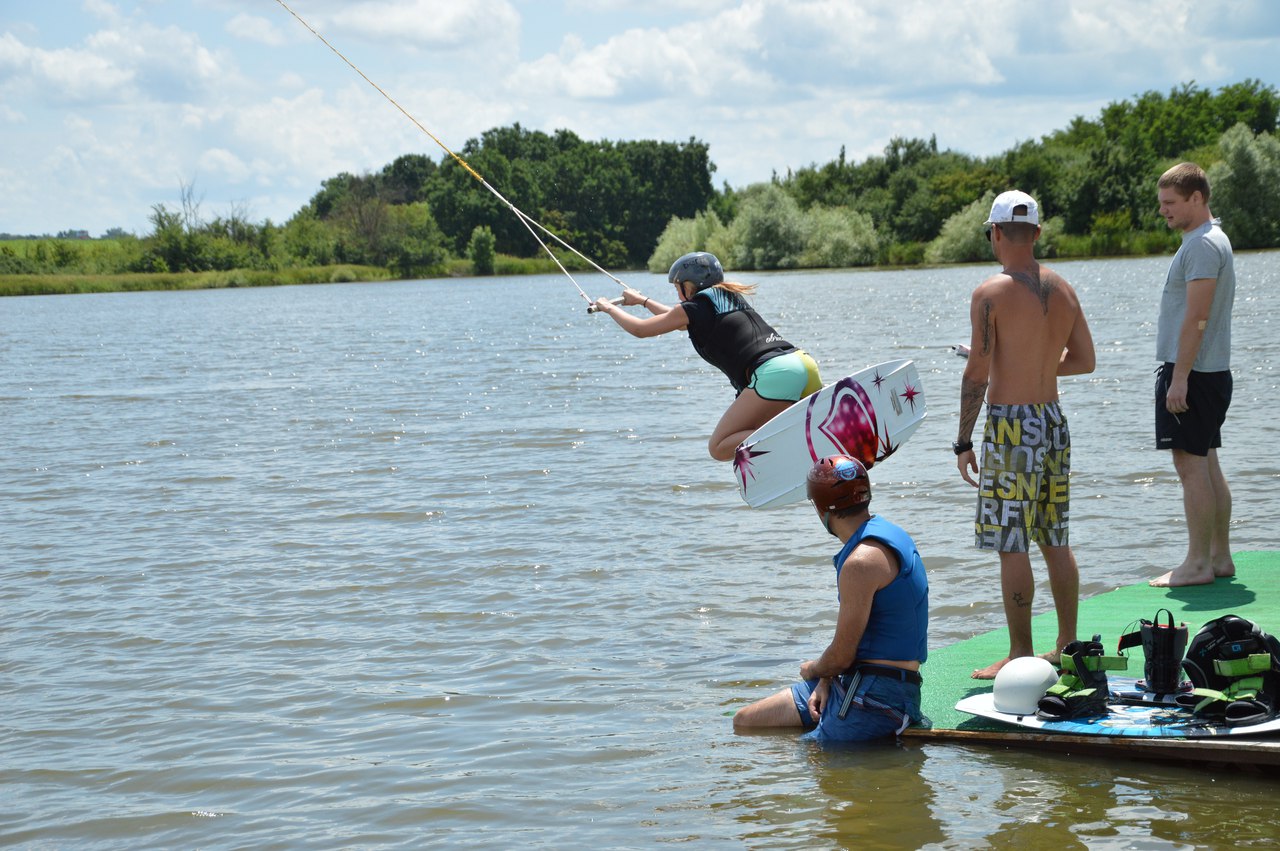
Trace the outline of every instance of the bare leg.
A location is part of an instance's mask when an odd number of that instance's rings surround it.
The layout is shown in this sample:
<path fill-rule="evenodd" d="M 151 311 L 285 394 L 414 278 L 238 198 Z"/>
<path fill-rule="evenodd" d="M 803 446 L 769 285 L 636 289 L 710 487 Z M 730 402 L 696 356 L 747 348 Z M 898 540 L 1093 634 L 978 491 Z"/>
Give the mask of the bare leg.
<path fill-rule="evenodd" d="M 1033 654 L 1031 630 L 1031 609 L 1035 588 L 1029 555 L 1025 553 L 1011 553 L 1001 552 L 1001 590 L 1010 638 L 1010 651 L 1007 657 L 982 669 L 975 670 L 971 676 L 975 679 L 993 679 L 1001 668 L 1012 659 Z"/>
<path fill-rule="evenodd" d="M 709 453 L 714 460 L 728 461 L 733 459 L 737 448 L 752 432 L 795 402 L 762 399 L 753 389 L 746 389 L 739 395 L 722 416 L 708 442 Z"/>
<path fill-rule="evenodd" d="M 1149 582 L 1153 587 L 1174 587 L 1212 583 L 1215 577 L 1210 555 L 1218 511 L 1208 456 L 1197 456 L 1178 449 L 1172 450 L 1175 467 L 1183 488 L 1183 500 L 1188 532 L 1188 549 L 1183 563 L 1173 570 Z"/>
<path fill-rule="evenodd" d="M 790 688 L 789 687 L 770 696 L 743 707 L 736 712 L 733 718 L 733 724 L 735 731 L 772 728 L 804 728 Z"/>
<path fill-rule="evenodd" d="M 1210 550 L 1210 561 L 1215 577 L 1228 577 L 1235 575 L 1235 566 L 1232 558 L 1229 540 L 1229 531 L 1232 509 L 1231 493 L 1219 463 L 1217 449 L 1210 449 L 1208 457 L 1209 476 L 1213 488 L 1215 511 Z"/>
<path fill-rule="evenodd" d="M 1076 560 L 1070 546 L 1041 546 L 1041 552 L 1045 560 L 1057 619 L 1058 631 L 1054 650 L 1041 656 L 1058 666 L 1062 648 L 1077 638 L 1077 622 L 1079 591 L 1079 574 Z"/>

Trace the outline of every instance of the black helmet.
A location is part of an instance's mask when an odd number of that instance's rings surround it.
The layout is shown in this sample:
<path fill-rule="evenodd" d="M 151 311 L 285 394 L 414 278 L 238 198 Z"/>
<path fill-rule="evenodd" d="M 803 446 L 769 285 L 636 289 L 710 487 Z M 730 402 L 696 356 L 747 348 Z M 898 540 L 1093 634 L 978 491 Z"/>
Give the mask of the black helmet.
<path fill-rule="evenodd" d="M 706 252 L 693 252 L 680 257 L 671 267 L 669 273 L 669 283 L 676 284 L 687 282 L 694 283 L 696 291 L 701 291 L 724 281 L 724 275 L 721 263 L 714 255 Z"/>
<path fill-rule="evenodd" d="M 821 513 L 866 507 L 871 499 L 871 486 L 866 468 L 860 461 L 845 455 L 834 455 L 817 460 L 807 475 L 807 496 Z"/>

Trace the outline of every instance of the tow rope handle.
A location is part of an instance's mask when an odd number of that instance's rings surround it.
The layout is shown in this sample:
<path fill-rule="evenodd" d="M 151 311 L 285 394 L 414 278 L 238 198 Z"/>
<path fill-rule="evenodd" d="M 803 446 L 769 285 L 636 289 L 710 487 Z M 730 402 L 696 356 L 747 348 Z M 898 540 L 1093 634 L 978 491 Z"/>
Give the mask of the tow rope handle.
<path fill-rule="evenodd" d="M 586 308 L 588 315 L 597 312 L 601 309 L 594 302 Z M 622 305 L 624 300 L 622 297 L 617 297 L 609 300 L 612 305 Z"/>

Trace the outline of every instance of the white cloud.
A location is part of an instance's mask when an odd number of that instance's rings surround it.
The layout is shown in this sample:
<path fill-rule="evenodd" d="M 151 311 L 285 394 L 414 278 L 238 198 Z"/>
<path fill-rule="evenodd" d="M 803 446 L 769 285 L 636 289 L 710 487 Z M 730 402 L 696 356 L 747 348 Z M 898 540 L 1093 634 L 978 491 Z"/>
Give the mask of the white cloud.
<path fill-rule="evenodd" d="M 786 3 L 763 0 L 756 39 L 762 46 L 760 59 L 779 79 L 824 90 L 839 88 L 854 92 L 867 86 L 876 91 L 908 91 L 920 85 L 935 85 L 940 81 L 985 85 L 1001 82 L 1002 77 L 990 55 L 1001 48 L 1008 35 L 996 16 L 985 14 L 977 3 L 932 4 L 916 0 L 904 0 L 891 6 L 819 0 Z"/>
<path fill-rule="evenodd" d="M 86 13 L 94 17 L 109 21 L 118 21 L 120 18 L 120 11 L 116 5 L 106 0 L 84 0 L 82 7 Z"/>
<path fill-rule="evenodd" d="M 0 69 L 7 72 L 6 88 L 23 88 L 37 93 L 37 97 L 46 97 L 59 102 L 96 102 L 106 99 L 114 99 L 114 93 L 134 80 L 134 73 L 93 52 L 66 48 L 50 50 L 25 45 L 9 32 L 0 37 Z"/>
<path fill-rule="evenodd" d="M 144 23 L 143 25 L 96 32 L 86 40 L 86 49 L 116 66 L 127 69 L 139 87 L 147 90 L 145 95 L 164 100 L 174 100 L 193 95 L 199 90 L 219 85 L 229 72 L 216 55 L 202 44 L 198 34 L 185 32 L 175 26 L 159 27 Z"/>
<path fill-rule="evenodd" d="M 630 29 L 593 46 L 572 35 L 566 36 L 557 53 L 544 55 L 513 71 L 508 82 L 513 91 L 548 89 L 565 97 L 625 102 L 670 97 L 718 102 L 794 101 L 813 93 L 909 91 L 946 84 L 995 85 L 1004 79 L 992 56 L 1008 42 L 1006 28 L 984 22 L 983 6 L 975 2 L 938 6 L 918 0 L 888 6 L 833 0 L 743 0 L 710 16 L 683 22 L 669 28 Z"/>
<path fill-rule="evenodd" d="M 548 54 L 514 70 L 508 77 L 508 87 L 513 91 L 530 93 L 540 91 L 586 100 L 613 100 L 627 102 L 665 97 L 715 98 L 763 95 L 775 85 L 769 74 L 753 66 L 751 55 L 762 41 L 757 31 L 758 11 L 750 2 L 743 8 L 720 13 L 712 22 L 698 21 L 666 29 L 630 29 L 592 48 L 573 35 L 566 36 L 557 54 Z M 706 31 L 717 32 L 716 38 L 734 45 L 734 50 L 721 53 L 711 50 Z"/>
<path fill-rule="evenodd" d="M 565 7 L 567 12 L 595 14 L 623 12 L 642 14 L 664 13 L 672 11 L 690 13 L 706 13 L 710 11 L 718 11 L 738 4 L 741 0 L 566 0 Z"/>
<path fill-rule="evenodd" d="M 123 103 L 149 98 L 173 101 L 224 80 L 228 72 L 213 53 L 200 44 L 198 36 L 170 27 L 160 28 L 145 24 L 101 29 L 90 34 L 81 45 L 50 50 L 25 44 L 11 33 L 0 34 L 0 70 L 8 71 L 6 88 L 20 87 L 36 98 L 62 103 Z"/>
<path fill-rule="evenodd" d="M 278 46 L 285 43 L 285 38 L 277 27 L 270 21 L 263 17 L 242 13 L 233 17 L 226 25 L 227 32 L 238 38 L 270 46 Z"/>
<path fill-rule="evenodd" d="M 350 33 L 384 44 L 390 43 L 423 50 L 464 49 L 481 62 L 490 50 L 497 48 L 515 49 L 520 25 L 520 16 L 507 0 L 472 0 L 468 2 L 439 2 L 435 0 L 367 0 L 347 5 L 327 18 L 331 28 Z"/>
<path fill-rule="evenodd" d="M 287 71 L 279 75 L 277 82 L 278 89 L 295 90 L 305 88 L 306 84 L 305 78 L 299 73 L 292 71 Z"/>
<path fill-rule="evenodd" d="M 205 151 L 200 157 L 198 163 L 201 173 L 208 175 L 212 173 L 215 177 L 220 176 L 237 183 L 243 182 L 252 175 L 252 171 L 249 166 L 234 153 L 224 148 L 213 148 Z"/>
<path fill-rule="evenodd" d="M 518 121 L 529 130 L 569 129 L 585 138 L 686 140 L 692 136 L 709 143 L 717 179 L 739 187 L 845 153 L 855 161 L 880 152 L 893 136 L 937 136 L 939 145 L 978 155 L 994 154 L 1149 89 L 1165 92 L 1190 80 L 1207 89 L 1253 77 L 1279 85 L 1274 57 L 1280 45 L 1280 4 L 1259 0 L 1047 0 L 999 5 L 968 0 L 595 0 L 290 0 L 293 6 L 445 144 L 456 149 L 486 130 Z M 433 143 L 271 0 L 82 0 L 73 16 L 48 3 L 7 4 L 0 39 L 0 112 L 5 150 L 0 232 L 52 232 L 69 227 L 142 229 L 152 203 L 177 201 L 179 183 L 195 181 L 212 211 L 249 196 L 257 213 L 281 221 L 297 210 L 329 176 L 378 169 L 405 152 L 441 153 Z"/>
<path fill-rule="evenodd" d="M 431 141 L 418 135 L 417 131 L 374 92 L 352 85 L 339 90 L 335 99 L 315 87 L 291 97 L 278 97 L 242 108 L 230 117 L 229 135 L 243 148 L 266 162 L 278 163 L 273 170 L 278 177 L 293 173 L 314 192 L 318 190 L 322 180 L 344 171 L 357 173 L 377 170 L 405 150 L 426 150 Z"/>

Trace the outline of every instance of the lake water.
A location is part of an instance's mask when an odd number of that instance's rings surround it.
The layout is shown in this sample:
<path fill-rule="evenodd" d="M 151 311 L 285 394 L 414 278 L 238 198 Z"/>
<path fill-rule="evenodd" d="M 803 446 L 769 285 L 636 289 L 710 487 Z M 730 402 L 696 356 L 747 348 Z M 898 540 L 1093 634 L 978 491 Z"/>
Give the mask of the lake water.
<path fill-rule="evenodd" d="M 679 335 L 640 341 L 593 315 L 563 276 L 0 300 L 0 491 L 8 507 L 0 538 L 0 845 L 37 848 L 655 847 L 1022 847 L 1165 848 L 1271 846 L 1280 828 L 1270 786 L 1240 773 L 929 744 L 824 751 L 788 735 L 734 736 L 732 710 L 786 684 L 829 640 L 835 609 L 830 540 L 805 505 L 755 512 L 740 503 L 728 465 L 710 461 L 704 443 L 732 392 Z M 968 340 L 968 293 L 991 265 L 928 270 L 755 274 L 760 312 L 819 360 L 827 382 L 874 362 L 912 356 L 920 365 L 930 416 L 903 450 L 873 471 L 877 510 L 915 533 L 932 578 L 932 647 L 1002 626 L 996 559 L 972 548 L 972 490 L 957 475 L 952 454 L 962 362 L 948 347 Z M 1137 582 L 1177 565 L 1185 546 L 1179 488 L 1168 455 L 1152 450 L 1153 323 L 1167 258 L 1056 263 L 1079 290 L 1098 346 L 1097 372 L 1062 382 L 1074 441 L 1072 527 L 1085 595 Z M 1280 427 L 1267 405 L 1278 389 L 1280 253 L 1239 254 L 1234 356 L 1237 384 L 1221 459 L 1235 493 L 1234 549 L 1275 548 Z M 630 283 L 663 299 L 670 294 L 664 277 L 636 273 Z M 613 296 L 616 284 L 587 276 L 588 293 Z M 1042 580 L 1036 611 L 1051 604 Z"/>

